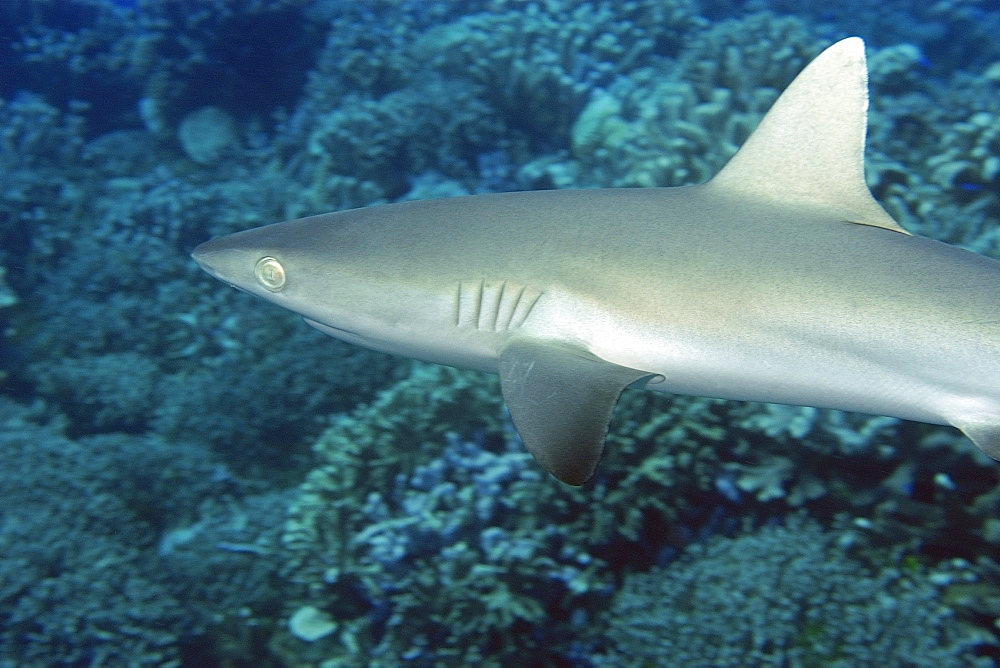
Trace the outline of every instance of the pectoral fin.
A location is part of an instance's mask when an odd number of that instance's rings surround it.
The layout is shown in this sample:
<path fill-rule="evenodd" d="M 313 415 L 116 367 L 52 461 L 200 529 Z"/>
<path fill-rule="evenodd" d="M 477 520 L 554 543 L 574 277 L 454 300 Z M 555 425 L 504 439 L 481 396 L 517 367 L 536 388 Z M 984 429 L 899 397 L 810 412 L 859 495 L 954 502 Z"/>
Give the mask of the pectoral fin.
<path fill-rule="evenodd" d="M 556 478 L 571 485 L 580 485 L 590 479 L 602 454 L 610 417 L 621 393 L 626 386 L 651 374 L 615 365 L 598 358 L 583 349 L 546 341 L 515 339 L 506 345 L 498 358 L 502 392 L 515 426 L 527 448 L 539 463 Z"/>

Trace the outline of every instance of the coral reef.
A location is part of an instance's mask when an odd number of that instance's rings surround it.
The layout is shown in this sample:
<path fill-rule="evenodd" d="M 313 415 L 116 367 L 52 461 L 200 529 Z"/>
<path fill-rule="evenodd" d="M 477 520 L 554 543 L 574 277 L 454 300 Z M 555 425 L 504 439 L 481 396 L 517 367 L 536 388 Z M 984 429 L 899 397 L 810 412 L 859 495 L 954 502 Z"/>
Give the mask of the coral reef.
<path fill-rule="evenodd" d="M 73 441 L 64 436 L 60 425 L 47 422 L 40 407 L 26 409 L 0 398 L 0 430 L 5 463 L 0 472 L 0 502 L 5 510 L 0 532 L 0 548 L 5 556 L 0 575 L 0 663 L 7 665 L 44 664 L 79 665 L 138 664 L 177 665 L 194 642 L 206 644 L 205 657 L 213 644 L 249 635 L 245 618 L 267 608 L 276 591 L 267 578 L 277 567 L 276 532 L 281 523 L 281 494 L 255 494 L 200 447 L 150 436 L 101 435 Z M 236 655 L 228 649 L 218 655 Z"/>
<path fill-rule="evenodd" d="M 540 0 L 520 4 L 499 0 L 487 4 L 486 10 L 427 32 L 418 44 L 416 53 L 436 69 L 454 78 L 468 79 L 483 88 L 494 109 L 509 127 L 520 127 L 541 138 L 563 137 L 593 90 L 611 83 L 616 76 L 649 62 L 651 55 L 676 53 L 687 30 L 695 23 L 694 5 L 685 1 L 662 3 L 646 1 L 593 0 L 582 4 Z"/>
<path fill-rule="evenodd" d="M 433 82 L 392 92 L 377 100 L 362 96 L 347 96 L 336 109 L 316 118 L 307 140 L 306 156 L 296 168 L 307 174 L 312 183 L 310 190 L 318 196 L 314 206 L 323 206 L 322 196 L 337 189 L 330 187 L 330 180 L 352 178 L 372 185 L 379 197 L 398 197 L 406 193 L 414 176 L 433 170 L 449 175 L 469 177 L 470 166 L 464 156 L 474 155 L 493 143 L 501 133 L 498 128 L 487 122 L 489 109 L 465 87 L 456 83 L 438 79 Z"/>
<path fill-rule="evenodd" d="M 505 421 L 494 378 L 438 367 L 415 365 L 411 375 L 350 415 L 338 417 L 314 447 L 319 463 L 299 488 L 283 535 L 289 579 L 302 587 L 285 608 L 289 621 L 307 606 L 335 623 L 321 639 L 302 639 L 291 627 L 274 640 L 278 655 L 343 660 L 362 652 L 392 662 L 405 659 L 465 662 L 484 659 L 523 660 L 547 651 L 554 656 L 586 655 L 599 642 L 579 620 L 603 609 L 613 584 L 608 575 L 665 563 L 700 536 L 733 527 L 734 514 L 763 517 L 807 504 L 821 515 L 845 506 L 866 519 L 858 525 L 864 543 L 934 562 L 948 539 L 944 513 L 971 531 L 987 531 L 997 473 L 971 449 L 961 451 L 928 433 L 920 459 L 873 443 L 897 439 L 895 420 L 854 416 L 828 411 L 756 406 L 628 391 L 621 400 L 598 478 L 586 490 L 555 489 L 521 448 Z M 992 548 L 981 542 L 943 552 L 973 559 Z M 955 496 L 957 488 L 979 497 L 975 512 Z M 988 582 L 989 563 L 966 570 Z M 778 416 L 804 413 L 797 428 Z M 978 600 L 962 606 L 972 615 L 987 605 Z M 544 613 L 544 644 L 535 629 Z M 949 483 L 942 470 L 961 478 Z"/>
<path fill-rule="evenodd" d="M 604 186 L 678 186 L 706 182 L 734 154 L 781 91 L 824 44 L 799 20 L 762 13 L 709 26 L 691 47 L 683 50 L 677 60 L 642 69 L 620 78 L 605 91 L 595 92 L 572 127 L 572 149 L 581 182 Z"/>
<path fill-rule="evenodd" d="M 702 460 L 684 445 L 621 473 L 649 443 L 635 443 L 651 434 L 611 441 L 610 471 L 615 480 L 582 491 L 553 486 L 522 447 L 503 415 L 495 378 L 450 369 L 416 364 L 410 376 L 382 394 L 373 403 L 338 419 L 314 446 L 319 462 L 299 489 L 282 539 L 289 558 L 287 576 L 304 587 L 290 614 L 310 605 L 338 621 L 336 631 L 321 640 L 279 639 L 282 654 L 344 659 L 361 652 L 392 662 L 407 658 L 432 657 L 459 663 L 483 659 L 520 660 L 568 649 L 586 632 L 580 627 L 580 615 L 606 598 L 612 584 L 607 561 L 632 549 L 670 518 L 683 527 L 686 489 L 708 488 L 709 452 L 698 446 Z M 690 424 L 680 420 L 664 439 L 683 444 Z"/>
<path fill-rule="evenodd" d="M 947 88 L 926 76 L 899 93 L 893 93 L 895 64 L 877 56 L 873 60 L 878 69 L 873 69 L 874 105 L 873 142 L 876 146 L 870 168 L 873 192 L 881 199 L 888 210 L 914 232 L 926 234 L 989 255 L 997 255 L 999 246 L 995 221 L 1000 213 L 1000 136 L 997 131 L 1000 104 L 996 99 L 997 81 L 982 74 L 955 73 Z M 922 149 L 929 158 L 904 167 L 905 156 Z M 882 84 L 889 88 L 889 95 L 878 95 Z"/>
<path fill-rule="evenodd" d="M 597 665 L 654 664 L 666 657 L 679 664 L 790 666 L 831 665 L 869 665 L 902 656 L 908 665 L 927 667 L 945 665 L 990 666 L 992 661 L 974 654 L 977 645 L 990 640 L 988 634 L 960 622 L 954 610 L 940 603 L 946 583 L 976 580 L 957 564 L 929 573 L 916 566 L 908 570 L 886 567 L 874 571 L 849 555 L 850 530 L 823 531 L 819 525 L 792 514 L 783 526 L 768 527 L 730 539 L 715 539 L 706 545 L 694 547 L 671 567 L 628 577 L 614 600 L 608 636 L 614 649 Z"/>
<path fill-rule="evenodd" d="M 81 105 L 92 133 L 135 124 L 140 115 L 149 130 L 165 137 L 187 113 L 212 104 L 242 117 L 266 118 L 274 109 L 292 106 L 303 84 L 317 46 L 321 43 L 326 15 L 307 0 L 253 0 L 236 5 L 228 3 L 202 3 L 195 0 L 118 2 L 99 0 L 73 0 L 69 2 L 13 0 L 0 13 L 0 30 L 13 37 L 4 48 L 11 70 L 0 82 L 0 98 L 20 86 L 41 92 L 56 106 Z"/>
<path fill-rule="evenodd" d="M 0 499 L 5 510 L 0 527 L 0 665 L 326 665 L 368 662 L 391 665 L 656 663 L 665 650 L 697 662 L 862 663 L 906 654 L 946 663 L 998 658 L 1000 471 L 951 429 L 833 411 L 626 392 L 620 401 L 599 476 L 584 489 L 568 489 L 547 478 L 520 446 L 490 376 L 406 362 L 337 342 L 200 274 L 187 253 L 207 238 L 279 220 L 382 201 L 542 187 L 683 185 L 708 180 L 743 141 L 782 88 L 827 42 L 858 30 L 868 38 L 872 95 L 867 174 L 874 194 L 910 230 L 1000 258 L 1000 58 L 997 8 L 962 0 L 926 4 L 700 0 L 407 0 L 202 2 L 198 0 L 9 0 L 0 8 L 0 345 Z"/>

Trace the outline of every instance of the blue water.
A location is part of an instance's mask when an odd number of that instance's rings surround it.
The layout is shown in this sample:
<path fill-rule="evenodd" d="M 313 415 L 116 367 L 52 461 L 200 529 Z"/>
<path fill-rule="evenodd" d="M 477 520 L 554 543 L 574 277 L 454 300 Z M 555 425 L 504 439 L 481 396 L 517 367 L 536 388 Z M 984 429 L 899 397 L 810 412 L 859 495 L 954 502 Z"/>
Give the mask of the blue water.
<path fill-rule="evenodd" d="M 495 377 L 392 358 L 324 337 L 290 314 L 212 280 L 189 259 L 192 248 L 210 238 L 279 220 L 409 199 L 549 188 L 687 185 L 704 181 L 725 163 L 784 87 L 823 47 L 852 34 L 867 41 L 871 91 L 867 176 L 872 192 L 906 229 L 1000 259 L 1000 9 L 997 2 L 815 2 L 695 0 L 409 0 L 205 2 L 201 0 L 5 0 L 0 15 L 0 451 L 0 666 L 244 665 L 248 666 L 683 665 L 993 665 L 1000 656 L 1000 467 L 952 429 L 832 411 L 625 392 L 618 407 L 598 476 L 579 490 L 554 481 L 526 454 L 503 407 Z"/>

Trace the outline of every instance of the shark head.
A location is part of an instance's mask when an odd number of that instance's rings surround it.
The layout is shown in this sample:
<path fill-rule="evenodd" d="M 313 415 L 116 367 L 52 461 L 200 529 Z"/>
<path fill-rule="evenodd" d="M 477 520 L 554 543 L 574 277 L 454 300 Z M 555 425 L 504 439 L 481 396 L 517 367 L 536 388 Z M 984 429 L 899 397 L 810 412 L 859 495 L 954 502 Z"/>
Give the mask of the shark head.
<path fill-rule="evenodd" d="M 367 256 L 374 251 L 355 234 L 349 221 L 331 224 L 325 215 L 242 232 L 201 244 L 191 254 L 197 263 L 211 275 L 241 290 L 299 314 L 312 324 L 335 331 L 339 337 L 367 346 L 384 347 L 393 330 L 407 324 L 408 332 L 400 332 L 400 337 L 411 336 L 437 318 L 446 321 L 447 313 L 436 314 L 424 295 L 417 301 L 411 293 L 405 298 L 392 298 L 399 290 L 391 271 L 371 274 L 372 262 L 366 262 Z M 392 267 L 381 250 L 382 267 Z"/>
<path fill-rule="evenodd" d="M 407 206 L 397 217 L 398 204 L 383 207 L 331 213 L 248 230 L 205 242 L 193 250 L 192 257 L 207 273 L 232 286 L 301 315 L 308 324 L 325 333 L 345 341 L 392 354 L 470 368 L 496 369 L 482 360 L 495 354 L 490 342 L 473 336 L 463 344 L 462 337 L 455 337 L 459 280 L 449 271 L 425 271 L 414 265 L 417 251 L 423 264 L 453 265 L 446 247 L 433 243 L 419 249 L 397 236 L 400 228 L 412 213 Z"/>

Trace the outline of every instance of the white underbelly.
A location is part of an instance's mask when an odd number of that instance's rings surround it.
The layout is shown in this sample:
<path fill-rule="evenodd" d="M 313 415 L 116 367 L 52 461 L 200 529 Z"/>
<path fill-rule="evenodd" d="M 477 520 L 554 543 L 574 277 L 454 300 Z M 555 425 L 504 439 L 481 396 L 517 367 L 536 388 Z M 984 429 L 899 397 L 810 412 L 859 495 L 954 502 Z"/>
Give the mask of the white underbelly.
<path fill-rule="evenodd" d="M 744 340 L 728 341 L 661 339 L 656 347 L 644 347 L 619 336 L 615 346 L 595 346 L 594 354 L 617 364 L 663 376 L 663 381 L 647 384 L 648 389 L 661 392 L 736 400 L 811 406 L 869 413 L 942 424 L 946 423 L 941 405 L 951 398 L 949 391 L 929 384 L 920 371 L 896 364 L 893 356 L 886 360 L 868 350 L 858 352 L 845 348 L 823 348 L 800 343 L 780 345 L 751 344 Z"/>

